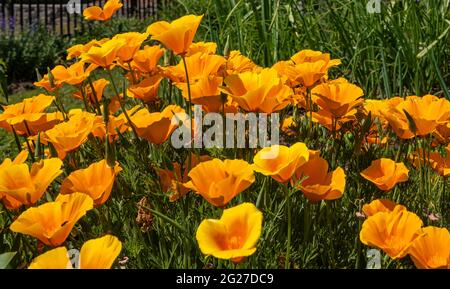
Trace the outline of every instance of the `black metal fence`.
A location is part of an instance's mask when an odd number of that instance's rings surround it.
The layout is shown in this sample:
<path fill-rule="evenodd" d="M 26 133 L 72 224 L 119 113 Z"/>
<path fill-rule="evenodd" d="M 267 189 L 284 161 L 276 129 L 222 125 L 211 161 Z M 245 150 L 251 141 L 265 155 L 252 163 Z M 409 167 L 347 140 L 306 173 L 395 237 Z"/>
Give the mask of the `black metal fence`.
<path fill-rule="evenodd" d="M 108 0 L 0 0 L 0 33 L 12 34 L 19 32 L 41 25 L 47 27 L 48 30 L 63 35 L 72 35 L 76 29 L 84 29 L 86 22 L 82 15 L 83 9 L 93 5 L 102 7 Z M 156 17 L 157 9 L 157 0 L 122 0 L 123 6 L 116 14 L 123 17 L 135 17 L 141 19 L 149 17 Z"/>

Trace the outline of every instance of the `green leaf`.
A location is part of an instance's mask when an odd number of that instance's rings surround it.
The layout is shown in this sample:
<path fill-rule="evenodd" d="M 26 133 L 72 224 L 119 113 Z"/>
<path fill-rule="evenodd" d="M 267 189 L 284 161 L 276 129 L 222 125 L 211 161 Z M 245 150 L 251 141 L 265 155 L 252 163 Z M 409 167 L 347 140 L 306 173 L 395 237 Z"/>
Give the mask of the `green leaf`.
<path fill-rule="evenodd" d="M 7 253 L 0 254 L 0 269 L 6 269 L 9 264 L 13 258 L 16 254 L 16 252 L 5 252 Z"/>

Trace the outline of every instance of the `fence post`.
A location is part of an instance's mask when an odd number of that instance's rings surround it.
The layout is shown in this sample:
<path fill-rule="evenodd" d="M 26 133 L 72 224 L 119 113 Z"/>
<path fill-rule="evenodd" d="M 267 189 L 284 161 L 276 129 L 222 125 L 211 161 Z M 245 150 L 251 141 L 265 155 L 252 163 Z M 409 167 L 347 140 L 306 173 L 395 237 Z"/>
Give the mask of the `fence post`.
<path fill-rule="evenodd" d="M 48 30 L 48 5 L 47 0 L 44 0 L 44 6 L 45 4 L 44 8 L 45 6 L 44 11 L 44 15 L 45 21 L 44 19 L 45 26 L 45 30 Z"/>
<path fill-rule="evenodd" d="M 14 35 L 15 27 L 15 22 L 14 9 L 14 5 L 13 3 L 9 3 L 8 8 L 9 11 L 8 20 L 9 31 L 11 35 Z"/>

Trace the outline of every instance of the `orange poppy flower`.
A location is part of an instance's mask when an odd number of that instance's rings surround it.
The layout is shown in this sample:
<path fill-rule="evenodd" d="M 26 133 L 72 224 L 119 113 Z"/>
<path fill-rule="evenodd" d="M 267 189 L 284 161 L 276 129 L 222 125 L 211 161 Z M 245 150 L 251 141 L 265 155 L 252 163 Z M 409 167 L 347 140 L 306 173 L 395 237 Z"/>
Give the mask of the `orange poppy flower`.
<path fill-rule="evenodd" d="M 434 131 L 433 135 L 435 138 L 433 145 L 437 145 L 437 143 L 448 144 L 450 143 L 450 122 L 442 124 L 441 124 L 437 126 L 435 131 Z"/>
<path fill-rule="evenodd" d="M 39 87 L 44 89 L 48 92 L 52 92 L 58 89 L 62 86 L 62 84 L 56 85 L 53 80 L 52 83 L 48 74 L 45 74 L 42 78 L 42 79 L 33 83 L 36 87 Z"/>
<path fill-rule="evenodd" d="M 345 190 L 346 178 L 344 170 L 339 167 L 332 172 L 328 172 L 328 164 L 326 160 L 320 157 L 318 151 L 311 151 L 309 155 L 309 160 L 303 165 L 298 168 L 295 173 L 295 179 L 291 180 L 292 184 L 297 186 L 304 194 L 308 200 L 314 203 L 324 200 L 333 200 L 341 198 Z M 296 184 L 297 180 L 301 180 L 305 177 L 308 177 L 300 183 Z"/>
<path fill-rule="evenodd" d="M 335 125 L 333 129 L 333 125 L 334 115 L 333 114 L 325 110 L 320 110 L 317 112 L 312 112 L 312 121 L 316 123 L 318 123 L 326 128 L 330 131 L 334 130 L 338 131 L 341 129 L 344 124 L 355 121 L 356 120 L 356 116 L 355 115 L 357 111 L 355 110 L 351 110 L 350 112 L 336 120 Z"/>
<path fill-rule="evenodd" d="M 76 192 L 88 194 L 93 199 L 96 206 L 99 206 L 105 203 L 108 199 L 111 193 L 115 179 L 118 174 L 122 169 L 117 162 L 114 167 L 109 167 L 106 160 L 102 160 L 92 164 L 87 168 L 78 170 L 73 172 L 65 179 L 61 185 L 60 194 L 71 194 Z"/>
<path fill-rule="evenodd" d="M 98 66 L 94 65 L 90 65 L 86 70 L 84 62 L 77 62 L 66 68 L 61 65 L 56 66 L 55 68 L 50 71 L 54 79 L 55 85 L 59 86 L 64 83 L 71 85 L 78 85 L 82 83 L 90 74 Z"/>
<path fill-rule="evenodd" d="M 226 75 L 237 74 L 243 73 L 246 72 L 256 72 L 262 69 L 262 68 L 257 65 L 251 60 L 245 56 L 240 53 L 242 52 L 235 50 L 230 52 L 230 54 L 227 58 L 226 64 L 225 65 L 225 69 Z"/>
<path fill-rule="evenodd" d="M 88 195 L 80 193 L 65 195 L 59 195 L 55 201 L 46 203 L 37 207 L 33 207 L 28 209 L 24 212 L 11 224 L 10 229 L 14 232 L 30 235 L 38 239 L 45 244 L 54 247 L 61 245 L 67 238 L 76 222 L 85 215 L 87 211 L 93 209 L 93 200 Z"/>
<path fill-rule="evenodd" d="M 271 177 L 280 183 L 284 183 L 290 180 L 298 168 L 306 163 L 309 159 L 309 151 L 305 144 L 299 142 L 289 147 L 281 145 L 273 145 L 273 146 L 264 148 L 256 154 L 253 160 L 254 164 L 252 166 L 255 171 Z"/>
<path fill-rule="evenodd" d="M 415 239 L 421 236 L 420 228 L 422 227 L 423 223 L 418 216 L 400 207 L 396 207 L 393 212 L 379 212 L 365 220 L 360 231 L 360 239 L 363 244 L 381 249 L 393 259 L 399 259 L 404 257 L 408 252 L 409 248 Z"/>
<path fill-rule="evenodd" d="M 276 70 L 272 69 L 263 69 L 260 73 L 250 72 L 246 72 L 239 74 L 234 74 L 225 78 L 224 81 L 227 86 L 225 90 L 239 105 L 243 109 L 250 112 L 258 112 L 271 113 L 285 108 L 289 103 L 289 99 L 292 95 L 292 91 L 288 86 L 284 85 Z"/>
<path fill-rule="evenodd" d="M 390 212 L 394 211 L 394 209 L 400 210 L 402 209 L 406 210 L 406 207 L 405 207 L 394 202 L 386 199 L 377 199 L 368 204 L 365 204 L 362 208 L 363 213 L 368 217 L 375 215 L 376 213 L 383 212 Z"/>
<path fill-rule="evenodd" d="M 332 83 L 324 83 L 313 88 L 311 92 L 312 101 L 318 105 L 321 109 L 326 111 L 333 115 L 334 118 L 340 118 L 348 114 L 363 103 L 363 99 L 361 98 L 364 94 L 361 88 L 355 85 L 345 82 L 334 82 Z"/>
<path fill-rule="evenodd" d="M 105 21 L 109 20 L 116 11 L 120 9 L 123 5 L 120 0 L 109 0 L 104 4 L 103 8 L 101 8 L 97 6 L 92 6 L 85 9 L 84 8 L 83 15 L 86 20 L 90 20 Z"/>
<path fill-rule="evenodd" d="M 202 109 L 208 112 L 222 112 L 223 102 L 221 95 L 221 90 L 220 88 L 224 78 L 213 76 L 208 77 L 200 78 L 198 81 L 190 85 L 191 99 L 193 104 L 202 105 Z M 182 96 L 187 100 L 189 100 L 188 86 L 187 83 L 176 83 L 176 85 L 182 92 Z"/>
<path fill-rule="evenodd" d="M 231 160 L 227 159 L 224 161 L 217 159 L 203 162 L 199 164 L 190 171 L 188 175 L 192 180 L 184 184 L 186 187 L 191 189 L 202 196 L 211 204 L 218 207 L 223 207 L 229 203 L 233 198 L 246 189 L 255 181 L 253 170 L 249 164 L 243 160 Z M 208 175 L 208 179 L 204 177 Z"/>
<path fill-rule="evenodd" d="M 89 135 L 93 130 L 96 123 L 96 116 L 93 114 L 85 112 L 75 113 L 67 122 L 61 123 L 48 130 L 41 136 L 41 140 L 46 143 L 49 142 L 54 146 L 60 159 L 64 159 L 68 153 L 76 149 L 85 142 L 87 141 Z"/>
<path fill-rule="evenodd" d="M 121 134 L 125 133 L 128 129 L 127 120 L 123 117 L 116 117 L 112 115 L 109 115 L 108 127 L 105 126 L 104 120 L 102 116 L 97 116 L 92 134 L 97 137 L 103 140 L 106 138 L 106 134 L 108 131 L 109 139 L 109 143 L 116 141 L 119 136 L 119 132 Z"/>
<path fill-rule="evenodd" d="M 328 78 L 327 77 L 328 70 L 332 67 L 341 64 L 340 60 L 335 59 L 331 60 L 329 54 L 325 54 L 319 51 L 303 50 L 291 57 L 291 61 L 286 61 L 278 63 L 274 68 L 282 75 L 285 75 L 289 80 L 290 85 L 293 87 L 299 85 L 308 88 L 312 88 L 319 80 Z"/>
<path fill-rule="evenodd" d="M 422 97 L 410 96 L 393 108 L 383 113 L 385 117 L 396 134 L 403 139 L 408 139 L 416 136 L 425 136 L 434 132 L 439 125 L 447 123 L 450 118 L 450 103 L 448 100 L 431 95 L 426 95 Z M 414 123 L 410 123 L 409 116 Z"/>
<path fill-rule="evenodd" d="M 155 75 L 146 78 L 139 83 L 128 87 L 128 93 L 127 91 L 128 96 L 142 100 L 146 103 L 150 103 L 156 101 L 158 98 L 158 92 L 160 84 L 163 78 L 159 75 Z"/>
<path fill-rule="evenodd" d="M 409 158 L 412 159 L 413 163 L 416 168 L 420 167 L 421 165 L 425 163 L 430 166 L 433 170 L 441 176 L 446 177 L 450 176 L 450 143 L 445 149 L 445 156 L 438 152 L 428 152 L 424 161 L 423 153 L 415 151 Z"/>
<path fill-rule="evenodd" d="M 28 156 L 28 151 L 24 150 L 23 149 L 16 157 L 12 162 L 10 158 L 8 158 L 3 161 L 0 165 L 0 172 L 2 171 L 13 164 L 14 165 L 22 164 L 27 160 Z M 0 199 L 3 203 L 6 208 L 10 210 L 14 210 L 22 206 L 22 203 L 14 198 L 7 194 L 6 194 L 0 190 Z"/>
<path fill-rule="evenodd" d="M 253 254 L 256 250 L 256 245 L 261 235 L 262 229 L 263 215 L 252 203 L 244 203 L 234 207 L 224 210 L 220 219 L 207 219 L 202 221 L 197 230 L 196 237 L 199 247 L 203 254 L 210 255 L 220 259 L 229 259 L 236 263 L 242 262 L 244 258 Z"/>
<path fill-rule="evenodd" d="M 388 191 L 392 189 L 395 185 L 401 182 L 406 182 L 408 179 L 408 175 L 409 171 L 403 163 L 397 163 L 390 159 L 382 158 L 371 162 L 370 166 L 359 174 L 363 177 L 368 180 L 377 186 L 380 190 L 384 191 Z"/>
<path fill-rule="evenodd" d="M 122 243 L 115 236 L 109 235 L 105 235 L 105 236 L 85 242 L 81 248 L 78 260 L 78 265 L 75 269 L 110 269 L 122 249 Z M 74 269 L 70 261 L 67 249 L 64 247 L 59 247 L 49 251 L 35 258 L 30 265 L 28 269 Z"/>
<path fill-rule="evenodd" d="M 408 251 L 416 267 L 420 269 L 450 269 L 450 232 L 445 228 L 440 228 L 429 226 L 422 229 L 423 236 L 414 240 Z"/>
<path fill-rule="evenodd" d="M 115 35 L 112 39 L 121 39 L 125 40 L 125 45 L 121 47 L 117 50 L 117 57 L 120 61 L 124 63 L 128 62 L 132 60 L 135 54 L 140 48 L 143 42 L 148 38 L 148 34 L 146 33 L 130 32 Z"/>
<path fill-rule="evenodd" d="M 170 192 L 169 199 L 170 203 L 176 201 L 188 193 L 189 190 L 190 189 L 183 184 L 189 181 L 188 172 L 189 174 L 189 161 L 187 158 L 184 164 L 184 171 L 182 175 L 181 168 L 180 164 L 176 162 L 172 163 L 173 169 L 164 169 L 156 168 L 156 172 L 158 175 L 163 192 Z M 195 168 L 199 163 L 211 160 L 211 158 L 206 155 L 198 156 L 194 154 L 190 154 L 190 163 L 191 169 Z"/>
<path fill-rule="evenodd" d="M 103 39 L 99 41 L 95 39 L 83 45 L 84 44 L 77 44 L 67 49 L 67 60 L 71 60 L 74 58 L 78 58 L 82 53 L 86 52 L 93 46 L 99 46 L 108 40 L 110 40 L 106 38 Z"/>
<path fill-rule="evenodd" d="M 172 133 L 177 127 L 179 123 L 173 123 L 172 119 L 174 115 L 179 113 L 187 116 L 182 108 L 176 105 L 169 105 L 161 112 L 150 113 L 147 109 L 141 109 L 134 113 L 135 110 L 140 108 L 139 106 L 134 108 L 128 112 L 130 116 L 131 121 L 136 130 L 137 134 L 141 137 L 155 144 L 162 144 L 169 138 Z"/>
<path fill-rule="evenodd" d="M 25 99 L 21 102 L 3 107 L 3 112 L 0 116 L 0 127 L 10 132 L 12 131 L 11 126 L 13 126 L 17 133 L 21 135 L 28 135 L 28 132 L 24 124 L 26 122 L 30 130 L 31 136 L 38 133 L 30 128 L 34 127 L 39 128 L 39 126 L 47 124 L 47 119 L 45 111 L 54 101 L 54 97 L 49 95 L 39 94 L 40 95 Z"/>
<path fill-rule="evenodd" d="M 200 79 L 207 77 L 213 76 L 217 76 L 221 67 L 226 61 L 224 57 L 217 55 L 211 55 L 198 53 L 185 58 L 190 84 L 197 82 Z M 164 68 L 165 75 L 169 78 L 176 83 L 187 83 L 185 70 L 183 62 L 179 62 L 177 65 Z"/>
<path fill-rule="evenodd" d="M 400 103 L 403 102 L 403 98 L 399 97 L 392 97 L 394 98 L 384 99 L 382 100 L 368 99 L 364 101 L 364 110 L 363 112 L 367 115 L 371 112 L 372 118 L 373 119 L 378 118 L 381 122 L 383 125 L 388 123 L 384 115 L 387 111 L 393 108 Z"/>
<path fill-rule="evenodd" d="M 50 158 L 33 164 L 30 171 L 28 165 L 22 162 L 17 161 L 16 163 L 10 161 L 1 167 L 0 172 L 0 192 L 1 192 L 13 198 L 22 204 L 31 205 L 37 202 L 42 196 L 52 181 L 62 173 L 61 167 L 63 162 L 57 158 Z"/>
<path fill-rule="evenodd" d="M 186 57 L 191 56 L 197 53 L 208 54 L 215 54 L 217 49 L 217 44 L 214 42 L 195 42 L 197 43 L 192 43 L 189 48 L 185 55 Z"/>
<path fill-rule="evenodd" d="M 95 64 L 102 67 L 107 69 L 111 69 L 114 61 L 116 60 L 117 54 L 119 50 L 126 45 L 126 40 L 122 39 L 116 39 L 112 39 L 105 42 L 99 46 L 93 46 L 86 52 L 81 55 L 81 61 L 89 63 Z"/>
<path fill-rule="evenodd" d="M 88 102 L 94 105 L 97 103 L 101 104 L 105 88 L 109 83 L 109 81 L 105 79 L 99 79 L 97 80 L 92 82 L 92 85 L 94 89 L 93 91 L 91 85 L 86 85 L 85 90 L 85 95 Z M 78 91 L 74 93 L 74 97 L 78 99 L 83 100 L 83 97 L 82 92 Z"/>
<path fill-rule="evenodd" d="M 311 63 L 316 62 L 322 60 L 326 62 L 327 64 L 327 69 L 341 64 L 341 61 L 338 59 L 331 59 L 331 57 L 329 53 L 324 53 L 320 51 L 316 51 L 307 49 L 300 51 L 293 55 L 291 58 L 292 61 L 297 64 L 302 63 L 308 62 Z"/>
<path fill-rule="evenodd" d="M 136 70 L 142 73 L 153 73 L 157 70 L 157 66 L 160 59 L 163 55 L 165 50 L 158 45 L 152 46 L 146 46 L 141 50 L 139 50 L 134 54 L 133 59 L 130 64 L 133 70 Z M 124 68 L 128 70 L 130 68 L 126 67 Z"/>
<path fill-rule="evenodd" d="M 193 15 L 187 15 L 170 22 L 162 21 L 156 22 L 147 27 L 147 31 L 152 37 L 151 39 L 161 42 L 164 45 L 178 55 L 182 55 L 187 52 L 192 43 L 197 30 L 202 19 L 203 15 L 199 16 Z"/>

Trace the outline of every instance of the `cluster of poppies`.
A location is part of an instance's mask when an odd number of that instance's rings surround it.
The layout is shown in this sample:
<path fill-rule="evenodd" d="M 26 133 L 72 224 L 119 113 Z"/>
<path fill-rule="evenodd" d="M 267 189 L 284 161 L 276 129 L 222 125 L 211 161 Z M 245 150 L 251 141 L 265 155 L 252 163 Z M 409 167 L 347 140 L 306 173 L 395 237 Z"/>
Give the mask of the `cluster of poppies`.
<path fill-rule="evenodd" d="M 0 196 L 5 208 L 16 211 L 26 207 L 10 226 L 11 231 L 33 236 L 53 249 L 35 258 L 29 268 L 73 268 L 66 247 L 60 247 L 69 236 L 76 222 L 93 208 L 105 205 L 110 196 L 116 177 L 122 170 L 113 153 L 119 139 L 133 138 L 147 141 L 156 146 L 164 144 L 178 126 L 192 126 L 192 104 L 200 104 L 205 112 L 258 112 L 263 113 L 288 112 L 281 129 L 287 135 L 296 135 L 300 125 L 307 123 L 312 127 L 324 127 L 334 138 L 347 133 L 363 118 L 367 125 L 362 144 L 388 147 L 392 130 L 402 142 L 408 139 L 433 140 L 432 147 L 448 144 L 450 136 L 450 101 L 430 95 L 380 100 L 363 100 L 363 89 L 343 78 L 329 79 L 329 70 L 340 64 L 340 60 L 332 59 L 329 54 L 311 50 L 302 50 L 286 61 L 281 61 L 268 68 L 260 67 L 238 51 L 229 51 L 223 56 L 217 54 L 217 43 L 193 41 L 203 16 L 187 15 L 171 22 L 161 21 L 151 24 L 144 33 L 132 32 L 119 34 L 109 39 L 94 40 L 68 48 L 69 66 L 56 66 L 34 84 L 47 92 L 4 107 L 0 119 L 0 127 L 12 133 L 23 150 L 14 160 L 6 159 L 0 164 Z M 292 194 L 300 191 L 311 204 L 339 199 L 345 193 L 346 175 L 344 168 L 331 165 L 321 155 L 321 151 L 308 148 L 302 141 L 289 145 L 274 145 L 258 150 L 251 164 L 241 159 L 219 159 L 190 151 L 183 165 L 175 161 L 169 168 L 156 168 L 162 189 L 172 203 L 193 191 L 214 207 L 224 208 L 238 195 L 248 189 L 255 181 L 255 172 L 274 179 L 286 193 L 287 210 L 291 210 L 289 200 Z M 362 207 L 365 219 L 360 235 L 361 242 L 369 246 L 378 247 L 395 259 L 410 255 L 418 268 L 450 268 L 450 235 L 446 228 L 422 227 L 422 220 L 403 206 L 388 200 L 378 199 Z M 221 219 L 204 219 L 197 228 L 196 239 L 203 254 L 239 262 L 254 253 L 263 229 L 263 214 L 254 204 L 246 202 L 223 210 Z M 110 268 L 121 251 L 121 243 L 115 236 L 107 235 L 87 242 L 81 248 L 78 268 Z M 382 191 L 389 192 L 399 183 L 408 181 L 409 170 L 404 164 L 382 157 L 359 174 Z M 412 164 L 417 167 L 428 165 L 444 178 L 450 175 L 450 154 L 442 155 L 437 151 L 425 154 L 418 150 L 411 154 Z M 73 156 L 86 142 L 104 143 L 105 153 L 102 159 L 80 170 Z M 83 12 L 87 20 L 107 21 L 122 5 L 119 0 L 108 0 L 104 7 L 90 7 Z M 69 85 L 73 90 L 72 97 L 83 101 L 84 109 L 65 110 L 61 89 Z M 174 99 L 163 99 L 159 96 L 164 82 L 164 89 L 178 89 L 183 99 L 175 104 Z M 58 185 L 50 186 L 62 173 L 63 164 L 74 170 Z M 291 233 L 289 228 L 286 260 L 288 264 Z M 171 120 L 180 114 L 185 116 L 175 123 Z M 53 200 L 55 187 L 59 187 L 59 195 Z M 32 162 L 31 169 L 26 162 L 30 156 Z M 20 137 L 25 138 L 25 144 L 20 144 Z M 47 112 L 53 106 L 57 111 Z"/>

